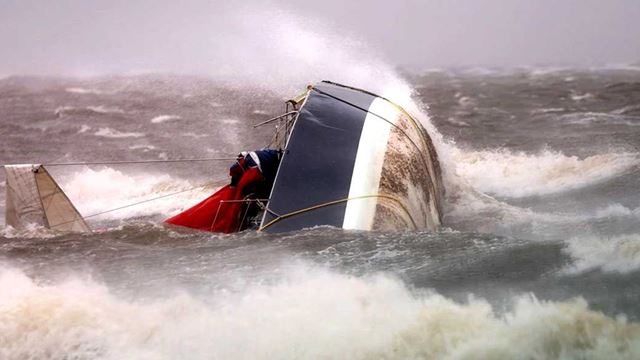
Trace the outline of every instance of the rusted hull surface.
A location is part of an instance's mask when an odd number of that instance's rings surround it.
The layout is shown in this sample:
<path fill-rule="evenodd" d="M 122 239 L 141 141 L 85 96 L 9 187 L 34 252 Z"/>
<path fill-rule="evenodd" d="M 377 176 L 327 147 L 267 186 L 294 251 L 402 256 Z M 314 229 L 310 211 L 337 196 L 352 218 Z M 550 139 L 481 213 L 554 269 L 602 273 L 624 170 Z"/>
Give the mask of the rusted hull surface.
<path fill-rule="evenodd" d="M 390 134 L 385 155 L 379 189 L 379 194 L 387 195 L 391 198 L 378 198 L 374 229 L 383 230 L 400 230 L 404 229 L 425 230 L 436 230 L 441 224 L 441 204 L 444 193 L 441 172 L 437 156 L 430 138 L 422 126 L 405 115 L 401 114 Z"/>

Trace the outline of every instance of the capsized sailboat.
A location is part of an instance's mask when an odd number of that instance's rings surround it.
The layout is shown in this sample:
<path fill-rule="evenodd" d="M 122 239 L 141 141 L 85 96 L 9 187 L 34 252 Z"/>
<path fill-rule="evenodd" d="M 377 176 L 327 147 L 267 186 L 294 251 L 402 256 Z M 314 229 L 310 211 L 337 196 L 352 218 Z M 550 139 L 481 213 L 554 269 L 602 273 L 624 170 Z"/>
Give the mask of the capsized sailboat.
<path fill-rule="evenodd" d="M 171 224 L 212 231 L 231 232 L 243 230 L 256 223 L 258 230 L 269 232 L 283 232 L 324 225 L 346 229 L 369 230 L 435 230 L 442 222 L 441 202 L 444 192 L 438 158 L 430 137 L 426 130 L 403 109 L 387 99 L 363 90 L 331 82 L 325 81 L 309 87 L 304 94 L 288 102 L 292 110 L 263 124 L 278 121 L 277 130 L 271 145 L 278 149 L 281 154 L 274 179 L 266 184 L 270 189 L 267 199 L 243 190 L 255 182 L 266 182 L 258 158 L 255 166 L 243 167 L 243 175 L 238 186 L 229 185 L 197 205 L 167 220 Z M 244 162 L 248 157 L 239 155 L 238 161 Z"/>
<path fill-rule="evenodd" d="M 369 230 L 436 230 L 442 223 L 442 202 L 444 190 L 437 154 L 427 131 L 402 108 L 385 98 L 364 90 L 326 81 L 308 87 L 304 93 L 286 102 L 287 108 L 284 114 L 256 125 L 276 124 L 276 130 L 269 146 L 265 149 L 240 153 L 230 168 L 231 183 L 196 205 L 166 220 L 168 224 L 207 231 L 230 233 L 252 228 L 267 232 L 284 232 L 325 225 L 346 229 Z M 6 224 L 18 229 L 34 224 L 60 231 L 91 231 L 84 219 L 153 200 L 151 199 L 82 217 L 43 165 L 4 165 L 7 177 Z M 214 160 L 229 160 L 225 158 L 51 164 L 47 165 L 71 165 L 143 163 Z"/>

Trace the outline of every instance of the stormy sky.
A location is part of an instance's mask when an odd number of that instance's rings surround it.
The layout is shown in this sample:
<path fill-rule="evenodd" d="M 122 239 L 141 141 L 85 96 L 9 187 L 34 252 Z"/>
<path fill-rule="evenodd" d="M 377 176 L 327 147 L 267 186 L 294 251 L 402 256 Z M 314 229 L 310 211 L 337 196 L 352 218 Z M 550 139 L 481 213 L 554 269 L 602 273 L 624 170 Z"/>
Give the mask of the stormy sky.
<path fill-rule="evenodd" d="M 333 51 L 344 52 L 345 47 L 362 58 L 377 57 L 395 65 L 408 65 L 421 68 L 473 65 L 493 66 L 556 65 L 578 64 L 585 66 L 639 62 L 640 56 L 640 0 L 497 0 L 349 1 L 329 0 L 304 2 L 287 0 L 230 2 L 195 0 L 174 1 L 70 0 L 45 1 L 21 0 L 0 0 L 0 75 L 19 74 L 90 74 L 159 71 L 186 73 L 236 72 L 259 63 L 262 58 L 277 62 L 278 57 L 295 54 L 297 60 L 332 56 Z"/>

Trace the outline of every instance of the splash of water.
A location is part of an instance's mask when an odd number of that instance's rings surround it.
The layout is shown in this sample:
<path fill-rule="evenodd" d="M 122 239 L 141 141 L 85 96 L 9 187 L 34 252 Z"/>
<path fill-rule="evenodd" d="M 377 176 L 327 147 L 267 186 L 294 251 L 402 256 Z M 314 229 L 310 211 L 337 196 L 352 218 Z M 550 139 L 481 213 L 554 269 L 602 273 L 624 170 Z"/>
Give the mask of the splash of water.
<path fill-rule="evenodd" d="M 282 359 L 307 358 L 428 358 L 605 358 L 613 356 L 632 358 L 640 356 L 640 326 L 620 318 L 614 319 L 589 309 L 584 300 L 576 299 L 564 302 L 541 302 L 530 296 L 515 298 L 513 310 L 499 315 L 484 300 L 472 299 L 466 304 L 456 303 L 440 295 L 431 293 L 413 294 L 398 280 L 381 275 L 359 278 L 302 267 L 275 284 L 252 284 L 239 293 L 219 292 L 202 299 L 183 292 L 152 300 L 126 299 L 115 294 L 107 287 L 90 279 L 73 278 L 55 284 L 41 284 L 17 270 L 3 267 L 0 272 L 0 356 L 4 359 L 39 358 L 151 358 L 155 359 L 192 358 Z"/>
<path fill-rule="evenodd" d="M 568 245 L 565 250 L 570 256 L 574 258 L 574 263 L 564 271 L 571 273 L 578 273 L 598 269 L 608 272 L 628 273 L 640 269 L 640 234 L 629 234 L 627 235 L 611 236 L 607 237 L 603 236 L 590 236 L 574 237 L 567 241 Z"/>
<path fill-rule="evenodd" d="M 100 218 L 111 219 L 117 219 L 141 216 L 160 215 L 166 216 L 184 209 L 205 197 L 215 189 L 214 185 L 203 187 L 188 180 L 177 178 L 171 176 L 145 173 L 137 174 L 127 174 L 109 167 L 105 167 L 99 170 L 87 168 L 67 176 L 61 185 L 81 213 L 87 215 L 94 214 L 159 197 L 184 191 L 174 196 L 170 196 L 124 209 L 104 214 Z"/>
<path fill-rule="evenodd" d="M 506 197 L 521 197 L 552 194 L 580 188 L 616 177 L 638 165 L 640 161 L 638 154 L 630 153 L 612 153 L 590 156 L 582 159 L 575 156 L 567 156 L 560 152 L 547 150 L 537 154 L 515 153 L 505 150 L 458 152 L 455 156 L 455 172 L 469 182 L 474 188 L 485 193 Z"/>

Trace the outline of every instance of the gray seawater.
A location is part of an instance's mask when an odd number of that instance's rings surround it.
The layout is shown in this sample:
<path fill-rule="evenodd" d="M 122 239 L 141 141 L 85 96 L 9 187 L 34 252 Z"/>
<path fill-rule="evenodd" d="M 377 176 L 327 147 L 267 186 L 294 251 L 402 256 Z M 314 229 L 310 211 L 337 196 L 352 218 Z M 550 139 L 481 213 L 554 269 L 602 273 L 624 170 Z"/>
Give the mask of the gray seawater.
<path fill-rule="evenodd" d="M 227 161 L 143 165 L 53 166 L 49 169 L 82 213 L 86 215 L 209 183 L 207 187 L 89 219 L 93 235 L 59 234 L 36 228 L 21 232 L 4 226 L 0 233 L 0 358 L 107 359 L 313 358 L 598 359 L 640 359 L 640 71 L 633 69 L 529 69 L 501 70 L 457 69 L 403 74 L 413 90 L 414 108 L 436 142 L 446 179 L 445 226 L 438 232 L 361 232 L 322 227 L 278 235 L 249 232 L 221 235 L 166 228 L 160 221 L 206 196 L 226 180 Z M 0 80 L 0 163 L 14 163 L 230 157 L 242 150 L 260 148 L 270 140 L 272 128 L 251 129 L 252 124 L 283 112 L 286 95 L 260 88 L 227 84 L 201 77 L 142 75 L 87 78 L 10 77 Z M 0 214 L 4 215 L 4 189 L 0 189 Z"/>

